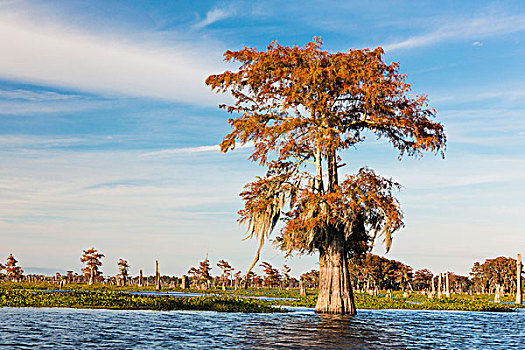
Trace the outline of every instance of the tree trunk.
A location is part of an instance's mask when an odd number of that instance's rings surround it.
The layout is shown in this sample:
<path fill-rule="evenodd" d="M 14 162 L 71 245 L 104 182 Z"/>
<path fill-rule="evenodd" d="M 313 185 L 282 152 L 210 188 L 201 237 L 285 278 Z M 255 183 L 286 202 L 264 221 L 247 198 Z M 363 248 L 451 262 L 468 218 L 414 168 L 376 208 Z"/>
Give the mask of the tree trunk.
<path fill-rule="evenodd" d="M 494 303 L 500 303 L 500 286 L 498 283 L 496 286 L 494 299 Z"/>
<path fill-rule="evenodd" d="M 143 287 L 143 273 L 141 268 L 139 274 L 138 285 L 139 287 Z"/>
<path fill-rule="evenodd" d="M 319 313 L 338 314 L 346 314 L 355 315 L 356 311 L 348 266 L 348 261 L 343 232 L 337 232 L 335 228 L 332 228 L 332 240 L 328 245 L 319 249 L 320 254 L 319 263 L 320 267 L 318 300 L 316 306 L 315 311 Z M 329 147 L 326 154 L 328 175 L 328 182 L 327 191 L 331 193 L 336 192 L 338 185 L 336 155 L 334 147 Z M 316 161 L 317 169 L 317 180 L 322 184 L 322 176 L 321 155 L 320 148 L 317 147 Z M 319 193 L 323 193 L 323 187 L 319 186 L 318 189 Z"/>
<path fill-rule="evenodd" d="M 442 298 L 442 273 L 440 273 L 438 277 L 438 298 Z"/>
<path fill-rule="evenodd" d="M 350 275 L 348 269 L 348 263 L 345 249 L 342 237 L 337 236 L 332 241 L 329 246 L 324 249 L 320 250 L 320 259 L 319 292 L 318 299 L 315 311 L 319 313 L 338 314 L 346 314 L 355 315 L 356 311 L 352 289 L 350 281 Z"/>
<path fill-rule="evenodd" d="M 182 275 L 181 286 L 182 289 L 185 289 L 190 288 L 190 285 L 188 277 L 186 275 Z"/>
<path fill-rule="evenodd" d="M 449 272 L 447 272 L 446 275 L 446 289 L 445 294 L 447 298 L 450 298 L 451 294 L 450 296 L 450 289 L 449 276 Z"/>
<path fill-rule="evenodd" d="M 90 269 L 90 273 L 88 285 L 93 285 L 94 283 L 94 269 L 92 266 Z"/>
<path fill-rule="evenodd" d="M 159 264 L 157 259 L 156 261 L 156 266 L 155 283 L 155 290 L 160 290 L 161 288 L 161 280 L 159 270 Z"/>
<path fill-rule="evenodd" d="M 301 279 L 299 283 L 299 287 L 300 293 L 301 296 L 305 296 L 307 295 L 305 286 L 303 280 Z"/>
<path fill-rule="evenodd" d="M 316 160 L 316 188 L 318 192 L 320 194 L 324 192 L 324 187 L 322 177 L 322 156 L 320 147 L 318 146 L 316 149 L 315 162 Z"/>
<path fill-rule="evenodd" d="M 337 159 L 335 151 L 335 149 L 330 149 L 328 150 L 327 159 L 328 181 L 328 192 L 331 193 L 335 192 L 338 185 Z"/>
<path fill-rule="evenodd" d="M 516 304 L 521 304 L 522 302 L 522 287 L 521 283 L 522 259 L 520 254 L 517 254 L 517 275 L 516 294 Z"/>

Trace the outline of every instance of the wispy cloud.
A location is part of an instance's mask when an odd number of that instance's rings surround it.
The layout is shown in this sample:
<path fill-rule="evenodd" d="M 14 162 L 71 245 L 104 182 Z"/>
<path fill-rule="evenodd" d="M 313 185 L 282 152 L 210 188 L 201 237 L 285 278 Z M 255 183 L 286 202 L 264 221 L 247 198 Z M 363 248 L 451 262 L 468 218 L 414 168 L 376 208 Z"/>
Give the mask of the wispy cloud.
<path fill-rule="evenodd" d="M 524 108 L 523 99 L 525 96 L 525 90 L 521 81 L 512 80 L 508 80 L 503 83 L 495 83 L 489 86 L 483 85 L 475 85 L 461 88 L 456 90 L 451 90 L 448 86 L 446 91 L 434 93 L 430 99 L 431 103 L 438 103 L 442 104 L 457 103 L 463 104 L 472 102 L 485 101 L 490 101 L 490 109 L 497 107 L 501 108 L 517 107 Z"/>
<path fill-rule="evenodd" d="M 36 18 L 20 17 L 2 14 L 0 18 L 0 47 L 2 51 L 0 58 L 0 77 L 8 79 L 69 88 L 102 94 L 149 97 L 202 105 L 206 104 L 215 105 L 218 98 L 203 84 L 207 75 L 221 70 L 220 59 L 215 57 L 221 50 L 208 51 L 204 54 L 198 48 L 178 47 L 172 42 L 165 46 L 131 42 L 127 39 L 121 39 L 110 36 L 84 34 L 71 27 L 44 24 Z M 220 17 L 219 12 L 209 21 Z"/>
<path fill-rule="evenodd" d="M 20 89 L 8 90 L 4 89 L 0 89 L 0 99 L 16 100 L 35 101 L 60 101 L 73 99 L 81 97 L 73 94 L 63 94 L 51 91 L 32 91 Z"/>
<path fill-rule="evenodd" d="M 206 13 L 206 15 L 204 19 L 196 23 L 193 27 L 196 29 L 201 29 L 212 24 L 232 16 L 233 12 L 231 8 L 227 9 L 223 8 L 214 8 Z"/>
<path fill-rule="evenodd" d="M 59 113 L 81 111 L 92 109 L 108 107 L 114 102 L 110 99 L 94 98 L 87 96 L 72 94 L 65 94 L 52 91 L 35 91 L 20 89 L 15 89 L 11 90 L 5 89 L 0 89 L 0 115 L 17 115 L 40 114 Z"/>
<path fill-rule="evenodd" d="M 451 41 L 462 40 L 469 40 L 489 37 L 519 32 L 525 30 L 525 15 L 521 14 L 513 15 L 506 15 L 496 14 L 476 18 L 464 19 L 457 19 L 451 23 L 446 24 L 435 29 L 425 34 L 413 36 L 401 41 L 388 44 L 383 46 L 386 51 L 393 51 L 397 50 L 428 46 L 449 40 Z M 478 47 L 481 41 L 475 41 Z"/>
<path fill-rule="evenodd" d="M 207 146 L 189 147 L 184 148 L 180 148 L 168 149 L 157 151 L 145 153 L 141 154 L 141 157 L 158 157 L 174 155 L 187 153 L 187 154 L 191 153 L 195 153 L 208 152 L 214 151 L 218 152 L 220 149 L 219 145 L 211 145 Z"/>
<path fill-rule="evenodd" d="M 18 153 L 22 150 L 38 150 L 61 149 L 66 149 L 70 147 L 87 146 L 98 146 L 114 142 L 113 136 L 93 136 L 73 137 L 65 135 L 46 136 L 24 135 L 0 135 L 0 149 L 3 151 L 9 151 L 16 150 Z M 117 139 L 121 142 L 121 136 Z"/>
<path fill-rule="evenodd" d="M 147 153 L 141 154 L 141 157 L 162 157 L 181 154 L 186 154 L 208 152 L 216 152 L 220 151 L 220 145 L 208 145 L 206 146 L 191 147 L 181 148 L 177 148 L 161 150 Z M 254 147 L 252 142 L 249 142 L 243 145 L 236 145 L 236 149 L 241 149 Z"/>

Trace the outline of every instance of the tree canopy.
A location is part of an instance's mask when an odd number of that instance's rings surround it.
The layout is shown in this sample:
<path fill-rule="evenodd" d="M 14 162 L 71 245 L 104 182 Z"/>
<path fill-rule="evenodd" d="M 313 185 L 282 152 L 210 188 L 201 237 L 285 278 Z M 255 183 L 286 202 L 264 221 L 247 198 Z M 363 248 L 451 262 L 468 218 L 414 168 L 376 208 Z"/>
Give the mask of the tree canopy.
<path fill-rule="evenodd" d="M 80 259 L 82 263 L 86 264 L 86 267 L 82 268 L 82 272 L 88 277 L 92 272 L 96 278 L 100 274 L 99 267 L 102 266 L 101 258 L 104 258 L 104 254 L 100 253 L 94 247 L 86 250 L 83 250 L 83 254 Z"/>
<path fill-rule="evenodd" d="M 363 168 L 356 174 L 346 178 L 341 184 L 337 184 L 337 158 L 334 153 L 351 147 L 365 140 L 367 130 L 381 139 L 387 139 L 399 151 L 399 155 L 421 156 L 424 150 L 443 154 L 446 139 L 443 126 L 434 121 L 435 110 L 428 108 L 426 96 L 413 96 L 403 74 L 399 73 L 397 63 L 388 64 L 382 61 L 383 49 L 353 49 L 346 52 L 331 53 L 321 50 L 322 39 L 315 38 L 303 47 L 284 47 L 273 41 L 264 52 L 249 47 L 238 51 L 226 51 L 224 57 L 227 62 L 237 61 L 241 64 L 237 72 L 228 71 L 207 78 L 206 83 L 219 92 L 229 92 L 235 99 L 235 104 L 219 106 L 230 113 L 241 115 L 228 121 L 233 129 L 222 141 L 220 149 L 224 152 L 233 149 L 239 144 L 253 143 L 254 149 L 250 159 L 268 167 L 267 175 L 249 184 L 241 195 L 245 200 L 245 208 L 240 211 L 241 221 L 249 224 L 249 234 L 264 239 L 275 225 L 286 201 L 291 209 L 285 213 L 286 226 L 281 233 L 282 248 L 288 251 L 296 250 L 311 252 L 326 240 L 324 227 L 333 224 L 341 226 L 349 235 L 356 230 L 355 219 L 360 216 L 373 231 L 385 233 L 387 249 L 390 245 L 391 234 L 402 227 L 402 213 L 391 191 L 400 187 L 391 180 L 380 177 L 371 169 Z M 317 156 L 326 158 L 329 175 L 327 189 L 322 184 L 323 179 L 318 177 L 316 186 L 311 186 L 315 179 L 311 173 L 303 171 L 310 161 L 320 161 Z M 323 204 L 331 210 L 320 210 Z"/>

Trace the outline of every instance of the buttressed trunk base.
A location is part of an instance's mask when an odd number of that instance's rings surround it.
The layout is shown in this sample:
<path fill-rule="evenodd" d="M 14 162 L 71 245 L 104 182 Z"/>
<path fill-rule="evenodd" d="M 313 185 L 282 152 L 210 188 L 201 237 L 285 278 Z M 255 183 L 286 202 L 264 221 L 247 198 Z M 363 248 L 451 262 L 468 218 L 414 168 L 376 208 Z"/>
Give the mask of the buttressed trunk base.
<path fill-rule="evenodd" d="M 344 314 L 355 315 L 356 311 L 348 267 L 348 263 L 342 239 L 335 238 L 328 247 L 320 251 L 320 259 L 319 292 L 318 299 L 315 310 L 317 313 L 336 314 Z"/>

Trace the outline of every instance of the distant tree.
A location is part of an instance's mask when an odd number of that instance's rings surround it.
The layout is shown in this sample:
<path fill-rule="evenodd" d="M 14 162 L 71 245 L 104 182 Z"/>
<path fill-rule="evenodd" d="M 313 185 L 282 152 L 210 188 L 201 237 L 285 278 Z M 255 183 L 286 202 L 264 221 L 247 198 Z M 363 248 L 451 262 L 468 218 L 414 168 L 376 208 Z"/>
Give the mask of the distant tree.
<path fill-rule="evenodd" d="M 236 288 L 242 281 L 242 271 L 240 270 L 233 274 L 233 276 L 235 283 Z"/>
<path fill-rule="evenodd" d="M 102 262 L 100 261 L 104 256 L 104 254 L 100 253 L 95 248 L 91 248 L 86 250 L 83 250 L 83 254 L 79 260 L 86 265 L 82 270 L 85 276 L 89 278 L 88 283 L 90 285 L 94 284 L 96 279 L 101 273 L 98 267 L 102 266 Z"/>
<path fill-rule="evenodd" d="M 413 277 L 414 287 L 417 290 L 427 290 L 431 288 L 431 285 L 433 276 L 432 272 L 428 269 L 420 269 L 415 272 Z"/>
<path fill-rule="evenodd" d="M 407 290 L 408 288 L 412 289 L 410 282 L 411 282 L 413 276 L 412 267 L 397 261 L 389 260 L 393 263 L 394 267 L 393 288 L 403 290 Z"/>
<path fill-rule="evenodd" d="M 485 291 L 486 286 L 486 282 L 483 277 L 483 270 L 480 263 L 479 262 L 475 262 L 473 266 L 469 275 L 470 275 L 470 279 L 472 283 L 473 290 L 479 293 L 484 293 Z"/>
<path fill-rule="evenodd" d="M 278 270 L 279 269 L 274 268 L 272 265 L 267 262 L 263 262 L 259 265 L 262 267 L 265 274 L 264 282 L 268 288 L 274 287 L 279 285 L 279 281 L 281 280 L 281 276 Z"/>
<path fill-rule="evenodd" d="M 199 270 L 195 267 L 190 267 L 190 268 L 187 273 L 190 277 L 192 285 L 195 285 L 199 280 Z"/>
<path fill-rule="evenodd" d="M 251 271 L 244 276 L 245 281 L 245 285 L 256 286 L 256 278 L 258 283 L 259 276 L 257 276 L 255 272 Z"/>
<path fill-rule="evenodd" d="M 260 288 L 262 285 L 264 281 L 264 279 L 260 276 L 252 272 L 251 271 L 251 276 L 250 278 L 252 282 L 252 286 L 258 288 Z"/>
<path fill-rule="evenodd" d="M 482 292 L 488 291 L 490 293 L 495 291 L 497 285 L 503 287 L 505 292 L 514 292 L 516 287 L 516 260 L 510 257 L 501 256 L 493 259 L 486 259 L 483 264 L 479 264 L 479 262 L 474 263 L 470 274 L 474 287 L 481 287 Z"/>
<path fill-rule="evenodd" d="M 125 286 L 127 282 L 129 268 L 130 266 L 128 263 L 128 261 L 123 259 L 119 259 L 118 264 L 119 275 L 121 279 L 123 287 L 124 286 Z"/>
<path fill-rule="evenodd" d="M 17 261 L 11 253 L 7 258 L 6 265 L 5 264 L 6 273 L 6 277 L 10 280 L 16 282 L 20 281 L 23 275 L 23 271 L 21 267 L 17 266 L 18 260 Z"/>
<path fill-rule="evenodd" d="M 284 287 L 288 288 L 291 276 L 290 275 L 291 270 L 290 267 L 285 264 L 283 267 L 282 271 Z"/>
<path fill-rule="evenodd" d="M 311 271 L 304 273 L 300 276 L 300 278 L 304 283 L 307 288 L 318 288 L 319 284 L 319 271 L 314 269 L 311 270 Z"/>
<path fill-rule="evenodd" d="M 330 53 L 321 49 L 322 39 L 316 38 L 303 47 L 284 47 L 273 41 L 264 52 L 247 47 L 239 51 L 225 51 L 225 61 L 241 63 L 239 69 L 209 76 L 205 83 L 218 92 L 229 92 L 234 98 L 234 104 L 219 106 L 237 116 L 229 120 L 232 130 L 221 142 L 222 152 L 234 149 L 239 144 L 253 143 L 254 149 L 250 159 L 267 168 L 266 175 L 247 185 L 241 195 L 245 201 L 244 209 L 240 211 L 240 221 L 248 224 L 248 236 L 259 239 L 259 246 L 252 267 L 257 263 L 261 248 L 281 217 L 285 223 L 277 239 L 280 248 L 289 254 L 293 251 L 301 253 L 319 253 L 320 283 L 316 311 L 322 313 L 352 314 L 356 312 L 347 263 L 349 258 L 370 250 L 376 236 L 383 235 L 387 252 L 390 247 L 393 234 L 403 226 L 403 216 L 398 202 L 392 194 L 401 186 L 391 180 L 380 176 L 366 167 L 340 181 L 339 168 L 343 166 L 340 156 L 344 150 L 355 147 L 371 134 L 388 141 L 399 151 L 399 157 L 406 155 L 420 157 L 424 151 L 442 152 L 445 144 L 444 126 L 433 121 L 436 111 L 427 107 L 427 96 L 416 96 L 410 93 L 410 86 L 399 72 L 397 63 L 386 64 L 383 60 L 384 49 L 352 49 L 345 52 Z"/>
<path fill-rule="evenodd" d="M 472 283 L 467 276 L 464 276 L 458 275 L 452 272 L 449 272 L 449 281 L 450 287 L 452 291 L 458 293 L 462 293 L 468 290 Z"/>
<path fill-rule="evenodd" d="M 188 270 L 188 274 L 194 277 L 194 281 L 196 278 L 201 287 L 208 288 L 210 283 L 212 279 L 211 273 L 210 262 L 207 256 L 204 260 L 199 263 L 199 268 L 192 267 Z"/>
<path fill-rule="evenodd" d="M 233 269 L 230 264 L 226 261 L 225 260 L 222 260 L 218 261 L 217 265 L 222 271 L 221 277 L 221 281 L 223 286 L 224 289 L 225 287 L 226 281 L 229 281 L 230 279 L 231 274 L 233 270 Z"/>
<path fill-rule="evenodd" d="M 0 263 L 0 280 L 2 280 L 5 276 L 6 275 L 1 272 L 5 269 L 5 266 L 4 265 Z"/>
<path fill-rule="evenodd" d="M 349 269 L 351 277 L 357 287 L 364 289 L 381 289 L 404 290 L 411 287 L 410 283 L 412 280 L 413 275 L 411 267 L 395 260 L 391 260 L 374 254 L 368 253 L 363 256 L 351 258 L 349 262 Z"/>
<path fill-rule="evenodd" d="M 68 270 L 66 275 L 67 281 L 67 283 L 71 284 L 72 282 L 73 284 L 74 278 L 73 272 L 72 270 Z"/>
<path fill-rule="evenodd" d="M 209 284 L 212 279 L 211 272 L 210 262 L 207 256 L 206 256 L 205 260 L 201 261 L 199 264 L 199 273 L 201 280 L 205 283 L 208 288 Z"/>

